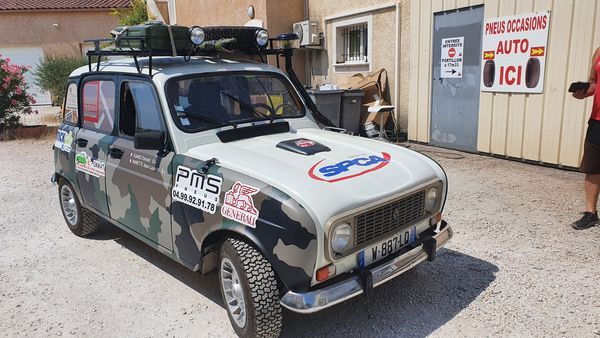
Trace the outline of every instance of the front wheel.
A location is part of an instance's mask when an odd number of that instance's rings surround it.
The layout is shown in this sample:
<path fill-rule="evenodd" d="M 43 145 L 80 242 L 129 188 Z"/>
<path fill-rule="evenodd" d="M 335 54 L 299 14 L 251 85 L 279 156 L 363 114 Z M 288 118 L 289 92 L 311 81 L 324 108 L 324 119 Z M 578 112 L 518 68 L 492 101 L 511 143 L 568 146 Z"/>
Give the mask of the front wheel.
<path fill-rule="evenodd" d="M 222 296 L 231 323 L 237 335 L 241 337 L 278 337 L 280 333 L 282 324 L 282 316 L 276 277 L 270 264 L 259 251 L 247 243 L 237 239 L 229 238 L 224 243 L 221 248 L 219 270 L 219 277 Z"/>

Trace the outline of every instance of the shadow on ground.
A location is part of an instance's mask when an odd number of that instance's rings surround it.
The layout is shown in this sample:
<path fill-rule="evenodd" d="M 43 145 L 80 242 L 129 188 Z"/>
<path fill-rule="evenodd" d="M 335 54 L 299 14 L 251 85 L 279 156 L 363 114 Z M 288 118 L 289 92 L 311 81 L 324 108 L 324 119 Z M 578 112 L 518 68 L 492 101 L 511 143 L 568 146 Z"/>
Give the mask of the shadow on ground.
<path fill-rule="evenodd" d="M 450 320 L 479 296 L 495 278 L 498 268 L 490 263 L 456 251 L 443 249 L 438 252 L 438 258 L 432 263 L 425 262 L 402 275 L 375 289 L 371 298 L 360 296 L 326 310 L 310 315 L 300 315 L 286 310 L 284 314 L 283 337 L 312 337 L 316 336 L 339 337 L 423 337 L 427 336 Z"/>
<path fill-rule="evenodd" d="M 498 268 L 493 264 L 453 250 L 442 249 L 438 253 L 437 259 L 431 263 L 425 262 L 402 275 L 375 289 L 371 298 L 360 296 L 326 310 L 310 315 L 301 315 L 284 309 L 283 337 L 313 337 L 317 336 L 340 337 L 425 337 L 449 321 L 479 296 L 494 280 Z M 220 306 L 224 306 L 222 302 L 216 274 L 203 276 L 186 268 L 115 226 L 104 224 L 90 239 L 115 241 Z"/>
<path fill-rule="evenodd" d="M 221 300 L 221 296 L 216 273 L 212 273 L 204 277 L 200 273 L 192 271 L 153 248 L 117 227 L 106 222 L 103 222 L 102 226 L 92 235 L 87 238 L 94 240 L 113 240 L 124 247 L 170 275 L 218 305 L 224 308 L 224 304 Z"/>

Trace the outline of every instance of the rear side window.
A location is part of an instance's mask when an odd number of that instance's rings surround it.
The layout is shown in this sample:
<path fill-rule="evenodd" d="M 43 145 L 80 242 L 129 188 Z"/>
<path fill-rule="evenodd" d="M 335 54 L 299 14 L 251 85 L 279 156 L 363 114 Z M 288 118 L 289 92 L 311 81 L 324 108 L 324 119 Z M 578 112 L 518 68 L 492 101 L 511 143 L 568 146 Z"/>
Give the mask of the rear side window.
<path fill-rule="evenodd" d="M 77 87 L 76 83 L 70 83 L 67 88 L 63 110 L 63 122 L 76 125 L 78 122 L 78 111 L 77 106 L 78 108 L 77 95 Z"/>
<path fill-rule="evenodd" d="M 83 127 L 100 131 L 107 133 L 111 133 L 114 125 L 115 99 L 115 83 L 111 80 L 93 80 L 85 83 L 82 90 L 82 109 Z"/>

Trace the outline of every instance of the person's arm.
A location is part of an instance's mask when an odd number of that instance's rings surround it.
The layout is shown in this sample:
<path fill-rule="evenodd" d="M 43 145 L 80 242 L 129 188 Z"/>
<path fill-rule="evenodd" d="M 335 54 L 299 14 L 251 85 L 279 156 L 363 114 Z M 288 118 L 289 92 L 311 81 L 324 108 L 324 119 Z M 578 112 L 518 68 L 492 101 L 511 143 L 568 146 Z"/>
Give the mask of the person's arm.
<path fill-rule="evenodd" d="M 580 90 L 573 93 L 573 97 L 578 99 L 582 99 L 594 95 L 597 83 L 597 77 L 595 69 L 595 64 L 600 56 L 600 47 L 595 52 L 592 59 L 592 64 L 589 76 L 589 80 L 590 85 L 587 90 Z"/>

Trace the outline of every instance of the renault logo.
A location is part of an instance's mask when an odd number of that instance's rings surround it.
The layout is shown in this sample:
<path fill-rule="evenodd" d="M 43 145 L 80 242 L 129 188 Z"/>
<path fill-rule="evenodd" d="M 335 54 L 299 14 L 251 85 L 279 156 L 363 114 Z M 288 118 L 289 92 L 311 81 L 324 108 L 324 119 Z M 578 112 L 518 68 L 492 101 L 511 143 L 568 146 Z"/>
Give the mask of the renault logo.
<path fill-rule="evenodd" d="M 399 208 L 395 208 L 393 211 L 392 215 L 394 220 L 397 221 L 399 221 L 401 216 L 401 212 Z"/>

